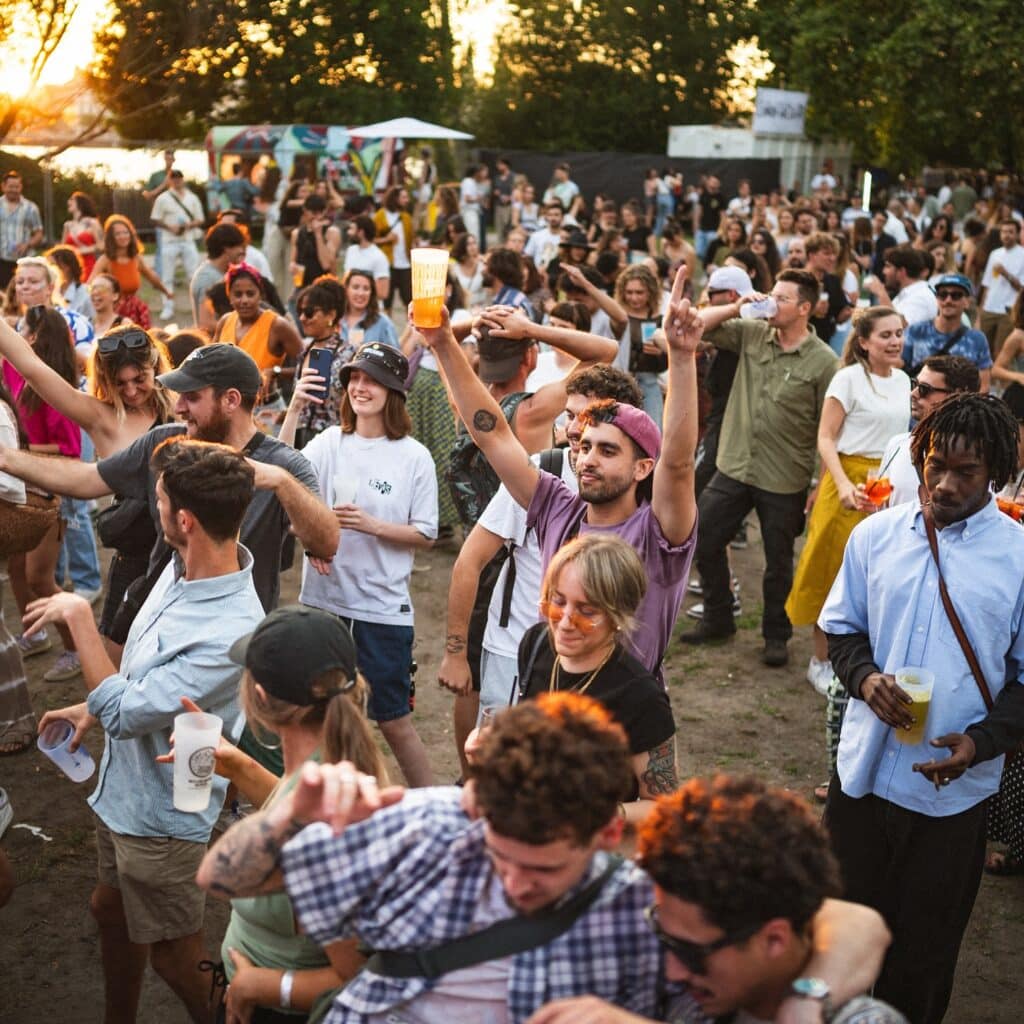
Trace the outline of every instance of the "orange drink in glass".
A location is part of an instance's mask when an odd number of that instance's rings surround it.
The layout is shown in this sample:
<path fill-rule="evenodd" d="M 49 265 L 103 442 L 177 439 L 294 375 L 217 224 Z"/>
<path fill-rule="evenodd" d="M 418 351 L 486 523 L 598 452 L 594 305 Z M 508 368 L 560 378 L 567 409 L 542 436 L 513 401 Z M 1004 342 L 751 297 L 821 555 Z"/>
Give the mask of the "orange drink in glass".
<path fill-rule="evenodd" d="M 413 325 L 417 327 L 430 328 L 439 327 L 442 321 L 441 312 L 444 303 L 449 259 L 448 250 L 435 248 L 417 248 L 412 250 L 411 257 L 413 305 Z"/>
<path fill-rule="evenodd" d="M 893 489 L 888 477 L 878 477 L 870 472 L 866 477 L 865 494 L 870 502 L 878 509 L 888 501 Z"/>

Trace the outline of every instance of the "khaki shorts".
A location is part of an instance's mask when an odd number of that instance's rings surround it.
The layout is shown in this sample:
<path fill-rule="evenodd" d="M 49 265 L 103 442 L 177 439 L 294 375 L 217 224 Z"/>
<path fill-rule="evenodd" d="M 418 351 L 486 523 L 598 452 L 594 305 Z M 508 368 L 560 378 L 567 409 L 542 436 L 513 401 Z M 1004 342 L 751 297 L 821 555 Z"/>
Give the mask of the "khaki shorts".
<path fill-rule="evenodd" d="M 196 884 L 195 878 L 206 849 L 206 844 L 165 837 L 138 837 L 113 833 L 97 818 L 98 879 L 102 884 L 120 890 L 129 937 L 133 943 L 146 944 L 180 938 L 200 931 L 203 926 L 205 894 Z"/>

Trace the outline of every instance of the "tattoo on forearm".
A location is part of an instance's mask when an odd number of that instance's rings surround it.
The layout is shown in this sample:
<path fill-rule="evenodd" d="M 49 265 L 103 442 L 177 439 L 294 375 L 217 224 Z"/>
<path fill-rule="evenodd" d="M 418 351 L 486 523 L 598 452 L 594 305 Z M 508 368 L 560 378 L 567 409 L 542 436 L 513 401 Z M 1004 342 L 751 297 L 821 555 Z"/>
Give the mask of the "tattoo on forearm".
<path fill-rule="evenodd" d="M 262 814 L 239 823 L 227 831 L 214 848 L 215 864 L 211 888 L 228 897 L 242 896 L 255 893 L 276 870 L 281 847 L 303 828 L 304 824 L 291 819 L 282 832 L 276 831 Z"/>
<path fill-rule="evenodd" d="M 466 641 L 464 637 L 458 634 L 451 633 L 446 636 L 445 649 L 448 654 L 460 654 L 464 652 L 466 648 Z"/>
<path fill-rule="evenodd" d="M 647 767 L 641 776 L 641 784 L 650 795 L 657 795 L 671 793 L 678 788 L 674 751 L 674 742 L 670 740 L 650 751 Z"/>
<path fill-rule="evenodd" d="M 482 432 L 490 432 L 494 430 L 497 422 L 496 416 L 487 410 L 478 410 L 473 417 L 473 424 L 475 428 Z"/>

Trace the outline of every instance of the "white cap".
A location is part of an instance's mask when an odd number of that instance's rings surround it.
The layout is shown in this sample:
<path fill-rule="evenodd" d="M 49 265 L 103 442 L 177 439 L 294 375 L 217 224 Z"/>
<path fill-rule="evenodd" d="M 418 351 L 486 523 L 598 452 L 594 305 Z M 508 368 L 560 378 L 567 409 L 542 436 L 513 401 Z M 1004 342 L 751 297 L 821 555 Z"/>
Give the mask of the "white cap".
<path fill-rule="evenodd" d="M 754 291 L 753 285 L 747 272 L 739 267 L 731 266 L 717 267 L 711 274 L 707 283 L 707 290 L 712 291 L 735 291 L 739 297 L 743 297 Z"/>

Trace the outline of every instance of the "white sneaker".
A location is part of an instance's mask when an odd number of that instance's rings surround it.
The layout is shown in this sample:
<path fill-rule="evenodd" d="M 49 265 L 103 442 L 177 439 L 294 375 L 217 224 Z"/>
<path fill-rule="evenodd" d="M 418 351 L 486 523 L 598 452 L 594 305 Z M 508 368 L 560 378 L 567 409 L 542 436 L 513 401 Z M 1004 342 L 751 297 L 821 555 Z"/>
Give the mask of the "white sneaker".
<path fill-rule="evenodd" d="M 830 660 L 820 660 L 812 656 L 809 663 L 806 675 L 807 680 L 818 694 L 826 697 L 834 675 Z"/>
<path fill-rule="evenodd" d="M 175 315 L 175 308 L 172 302 L 165 302 L 161 310 L 159 317 L 160 320 L 167 321 L 171 320 Z"/>

